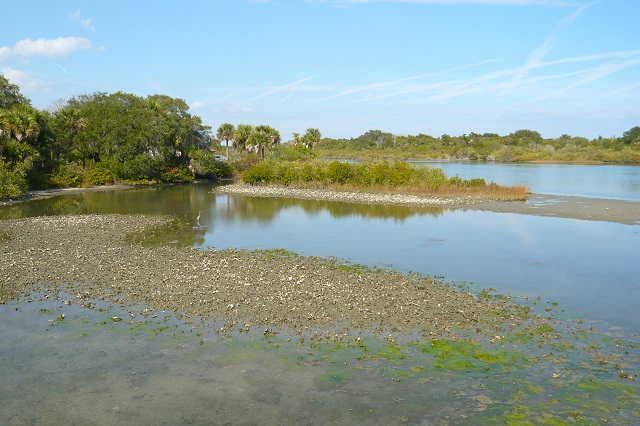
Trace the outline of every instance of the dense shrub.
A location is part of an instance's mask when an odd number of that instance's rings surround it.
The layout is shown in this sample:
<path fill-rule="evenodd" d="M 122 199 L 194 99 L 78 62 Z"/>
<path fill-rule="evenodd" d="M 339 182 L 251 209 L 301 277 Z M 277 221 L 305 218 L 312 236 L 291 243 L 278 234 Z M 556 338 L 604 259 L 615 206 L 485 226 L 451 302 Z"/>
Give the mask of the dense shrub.
<path fill-rule="evenodd" d="M 326 175 L 327 178 L 330 182 L 335 183 L 344 184 L 350 181 L 355 175 L 355 166 L 349 163 L 334 161 L 329 164 Z"/>
<path fill-rule="evenodd" d="M 282 162 L 276 165 L 275 170 L 274 180 L 282 184 L 287 185 L 292 183 L 300 179 L 300 174 L 298 169 L 297 171 L 297 164 L 292 162 Z"/>
<path fill-rule="evenodd" d="M 10 169 L 5 162 L 0 160 L 0 198 L 4 198 L 18 196 L 23 194 L 28 190 L 28 186 L 23 173 L 16 169 Z"/>
<path fill-rule="evenodd" d="M 75 187 L 82 186 L 84 182 L 84 169 L 79 165 L 75 163 L 61 163 L 50 177 L 50 183 L 56 187 Z"/>
<path fill-rule="evenodd" d="M 273 156 L 276 159 L 286 161 L 292 161 L 309 160 L 315 158 L 316 156 L 314 152 L 303 144 L 279 144 L 274 146 L 272 150 Z"/>
<path fill-rule="evenodd" d="M 335 161 L 329 163 L 320 161 L 301 161 L 289 162 L 271 160 L 262 162 L 247 169 L 242 175 L 243 181 L 250 184 L 257 184 L 278 183 L 283 185 L 316 183 L 321 186 L 330 185 L 349 185 L 355 187 L 418 187 L 432 189 L 436 189 L 447 183 L 448 179 L 442 170 L 426 166 L 413 166 L 405 162 L 350 163 Z M 460 186 L 469 186 L 468 182 L 460 180 L 460 183 L 452 182 Z"/>
<path fill-rule="evenodd" d="M 96 164 L 89 160 L 85 165 L 84 177 L 86 185 L 103 185 L 115 183 L 114 168 L 109 161 L 103 161 Z"/>
<path fill-rule="evenodd" d="M 189 167 L 196 178 L 209 179 L 223 179 L 232 177 L 232 170 L 230 164 L 225 161 L 220 161 L 216 159 L 214 154 L 210 152 L 202 150 L 197 150 L 190 153 L 190 160 Z"/>
<path fill-rule="evenodd" d="M 193 174 L 185 167 L 172 167 L 174 168 L 165 167 L 161 173 L 160 177 L 163 182 L 167 182 L 180 183 L 190 182 L 194 180 Z"/>
<path fill-rule="evenodd" d="M 269 161 L 264 161 L 253 166 L 242 173 L 242 180 L 247 183 L 252 184 L 262 184 L 271 183 L 275 182 L 275 170 L 274 163 Z"/>
<path fill-rule="evenodd" d="M 126 159 L 123 163 L 121 174 L 119 177 L 123 179 L 138 181 L 151 181 L 159 178 L 161 170 L 162 163 L 157 160 L 146 153 L 136 155 L 132 158 Z"/>

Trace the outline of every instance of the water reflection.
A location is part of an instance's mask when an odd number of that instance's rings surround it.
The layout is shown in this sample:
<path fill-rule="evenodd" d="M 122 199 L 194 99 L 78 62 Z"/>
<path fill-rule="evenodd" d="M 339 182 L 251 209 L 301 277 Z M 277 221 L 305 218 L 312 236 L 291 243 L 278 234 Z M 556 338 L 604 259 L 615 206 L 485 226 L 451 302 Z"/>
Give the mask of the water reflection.
<path fill-rule="evenodd" d="M 323 201 L 283 198 L 250 197 L 230 194 L 231 195 L 218 195 L 216 199 L 219 206 L 218 213 L 226 218 L 234 218 L 241 220 L 268 222 L 274 220 L 281 210 L 300 210 L 310 216 L 317 216 L 327 212 L 332 218 L 338 219 L 354 217 L 364 219 L 375 219 L 380 218 L 403 222 L 409 217 L 426 215 L 434 217 L 443 216 L 445 209 L 441 207 L 416 207 L 349 203 L 330 201 Z"/>
<path fill-rule="evenodd" d="M 556 301 L 567 307 L 567 315 L 614 323 L 640 330 L 640 315 L 632 301 L 640 298 L 640 271 L 633 267 L 638 248 L 637 227 L 613 223 L 476 211 L 442 210 L 435 211 L 409 207 L 354 205 L 345 203 L 218 195 L 210 213 L 215 225 L 206 235 L 202 247 L 260 249 L 282 248 L 306 255 L 334 257 L 372 266 L 388 266 L 401 271 L 443 276 L 454 281 L 473 281 L 478 288 L 491 287 L 501 292 Z"/>
<path fill-rule="evenodd" d="M 401 271 L 441 276 L 454 281 L 473 281 L 478 288 L 491 287 L 501 292 L 556 301 L 566 306 L 567 316 L 589 318 L 625 326 L 640 333 L 640 315 L 635 304 L 640 298 L 640 269 L 635 267 L 640 249 L 639 226 L 612 223 L 477 211 L 466 211 L 431 208 L 368 205 L 323 201 L 249 197 L 213 193 L 214 183 L 73 194 L 0 208 L 0 219 L 45 215 L 102 213 L 172 215 L 178 219 L 173 225 L 143 236 L 146 242 L 196 247 L 260 249 L 282 248 L 305 255 L 339 258 L 366 265 L 391 267 Z M 195 222 L 201 211 L 200 226 Z"/>

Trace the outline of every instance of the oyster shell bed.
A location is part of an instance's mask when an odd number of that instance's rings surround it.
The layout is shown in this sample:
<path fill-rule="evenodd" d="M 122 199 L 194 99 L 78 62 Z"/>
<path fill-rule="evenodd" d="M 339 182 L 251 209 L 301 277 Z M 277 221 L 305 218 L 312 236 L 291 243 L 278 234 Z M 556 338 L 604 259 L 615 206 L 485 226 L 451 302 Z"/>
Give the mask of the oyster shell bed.
<path fill-rule="evenodd" d="M 236 194 L 265 197 L 281 197 L 344 202 L 371 204 L 401 205 L 420 206 L 457 206 L 475 204 L 484 200 L 472 197 L 447 197 L 425 196 L 406 194 L 393 194 L 360 192 L 340 191 L 286 187 L 274 185 L 258 185 L 232 184 L 217 187 L 215 191 L 219 193 Z"/>
<path fill-rule="evenodd" d="M 55 298 L 66 292 L 74 297 L 69 303 L 100 299 L 132 306 L 175 311 L 176 315 L 221 321 L 227 330 L 246 330 L 255 326 L 286 326 L 300 332 L 322 329 L 327 330 L 378 329 L 382 331 L 419 330 L 426 336 L 441 336 L 464 330 L 490 336 L 527 318 L 522 307 L 500 300 L 488 300 L 430 278 L 390 271 L 345 266 L 330 260 L 264 251 L 196 249 L 171 246 L 148 247 L 137 244 L 127 235 L 167 224 L 172 218 L 126 215 L 45 216 L 0 222 L 0 302 L 20 297 L 32 291 L 43 291 Z"/>

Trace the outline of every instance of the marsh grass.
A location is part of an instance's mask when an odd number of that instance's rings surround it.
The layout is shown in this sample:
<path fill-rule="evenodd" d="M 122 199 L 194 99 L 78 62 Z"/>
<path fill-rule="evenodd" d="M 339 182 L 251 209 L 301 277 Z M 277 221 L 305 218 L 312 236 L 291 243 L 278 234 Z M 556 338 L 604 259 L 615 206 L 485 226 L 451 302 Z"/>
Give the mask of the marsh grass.
<path fill-rule="evenodd" d="M 504 186 L 492 182 L 487 184 L 483 178 L 463 179 L 457 176 L 449 177 L 441 169 L 425 165 L 413 165 L 403 161 L 387 162 L 350 163 L 335 161 L 329 162 L 316 160 L 310 161 L 289 161 L 267 160 L 251 167 L 242 173 L 242 180 L 246 183 L 254 185 L 273 184 L 309 189 L 325 189 L 338 191 L 369 192 L 446 197 L 465 197 L 506 201 L 525 200 L 528 192 L 525 186 Z"/>

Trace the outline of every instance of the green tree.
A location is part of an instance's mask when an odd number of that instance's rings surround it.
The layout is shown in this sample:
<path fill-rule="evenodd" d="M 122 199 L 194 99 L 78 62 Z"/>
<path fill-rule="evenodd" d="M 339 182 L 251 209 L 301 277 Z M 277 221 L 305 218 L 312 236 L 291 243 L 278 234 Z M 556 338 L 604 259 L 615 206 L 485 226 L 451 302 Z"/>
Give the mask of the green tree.
<path fill-rule="evenodd" d="M 21 94 L 18 86 L 10 83 L 4 76 L 0 74 L 0 198 L 22 195 L 29 187 L 28 176 L 39 162 L 39 155 L 33 144 L 39 136 L 41 127 L 39 120 L 39 112 L 31 106 L 30 101 Z"/>
<path fill-rule="evenodd" d="M 280 133 L 274 128 L 267 125 L 257 125 L 247 141 L 248 144 L 253 146 L 263 160 L 265 157 L 265 149 L 271 150 L 281 142 Z"/>
<path fill-rule="evenodd" d="M 640 126 L 636 126 L 623 133 L 623 135 L 621 139 L 624 143 L 625 144 L 629 145 L 634 144 L 640 144 Z"/>
<path fill-rule="evenodd" d="M 30 105 L 30 101 L 25 97 L 21 94 L 18 86 L 9 82 L 7 78 L 0 74 L 0 109 L 8 109 L 15 105 Z"/>
<path fill-rule="evenodd" d="M 22 104 L 15 104 L 7 109 L 0 110 L 0 132 L 5 138 L 12 139 L 19 141 L 32 142 L 36 139 L 39 134 L 40 128 L 37 118 L 37 110 L 28 105 Z"/>
<path fill-rule="evenodd" d="M 226 157 L 229 158 L 229 141 L 234 140 L 235 129 L 235 125 L 228 123 L 222 123 L 219 127 L 217 131 L 217 138 L 220 140 L 224 140 L 226 144 Z"/>
<path fill-rule="evenodd" d="M 0 109 L 0 198 L 20 195 L 28 189 L 28 176 L 34 169 L 39 162 L 40 155 L 33 145 L 39 135 L 40 127 L 38 120 L 38 111 L 28 104 L 14 103 L 9 109 Z"/>
<path fill-rule="evenodd" d="M 249 138 L 254 129 L 252 125 L 244 124 L 239 124 L 236 129 L 234 133 L 233 140 L 233 145 L 237 152 L 242 152 L 246 150 L 246 145 Z"/>
<path fill-rule="evenodd" d="M 200 118 L 190 115 L 185 101 L 162 95 L 155 95 L 144 98 L 121 92 L 112 94 L 100 93 L 75 97 L 53 114 L 52 125 L 60 145 L 66 149 L 68 160 L 87 167 L 107 168 L 114 179 L 127 180 L 159 180 L 174 176 L 184 176 L 189 164 L 189 152 L 206 147 L 211 139 L 209 127 L 202 125 Z"/>
<path fill-rule="evenodd" d="M 316 128 L 308 128 L 306 131 L 305 135 L 303 137 L 305 144 L 308 148 L 312 150 L 314 146 L 318 144 L 321 140 L 322 139 L 320 130 Z"/>
<path fill-rule="evenodd" d="M 252 131 L 247 140 L 247 148 L 259 154 L 260 158 L 264 159 L 265 155 L 265 149 L 271 144 L 271 139 L 268 131 L 267 126 L 258 126 Z"/>

